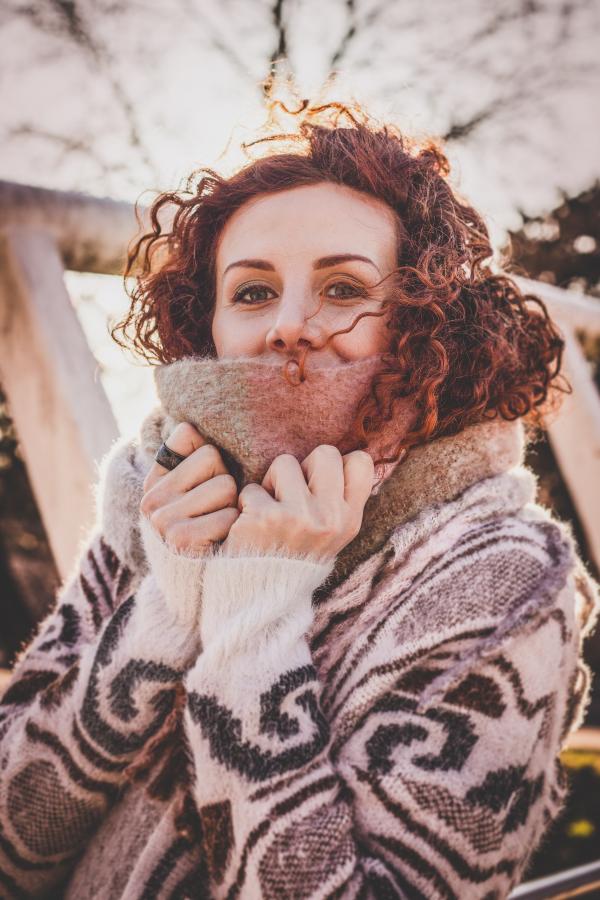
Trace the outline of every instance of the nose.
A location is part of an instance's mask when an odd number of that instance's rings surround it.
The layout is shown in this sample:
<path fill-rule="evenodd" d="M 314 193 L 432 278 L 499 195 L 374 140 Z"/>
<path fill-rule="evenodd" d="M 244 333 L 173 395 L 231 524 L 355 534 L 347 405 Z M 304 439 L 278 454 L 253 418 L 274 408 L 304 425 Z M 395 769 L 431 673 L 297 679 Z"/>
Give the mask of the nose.
<path fill-rule="evenodd" d="M 292 354 L 301 350 L 309 349 L 316 350 L 323 346 L 326 338 L 322 328 L 317 321 L 320 315 L 314 315 L 317 308 L 314 303 L 310 304 L 291 298 L 283 298 L 279 306 L 275 320 L 265 336 L 266 345 L 270 350 L 288 354 Z"/>

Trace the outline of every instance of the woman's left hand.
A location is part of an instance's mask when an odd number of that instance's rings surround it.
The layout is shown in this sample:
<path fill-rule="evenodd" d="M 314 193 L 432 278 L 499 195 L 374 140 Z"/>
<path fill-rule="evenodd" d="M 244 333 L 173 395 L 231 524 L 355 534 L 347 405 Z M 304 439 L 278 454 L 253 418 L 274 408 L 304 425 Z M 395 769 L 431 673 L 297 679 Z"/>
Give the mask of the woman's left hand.
<path fill-rule="evenodd" d="M 239 516 L 229 530 L 223 549 L 236 555 L 256 551 L 267 555 L 271 552 L 292 556 L 308 556 L 324 560 L 335 557 L 359 532 L 362 522 L 363 510 L 372 490 L 374 466 L 371 456 L 365 451 L 354 451 L 343 456 L 333 445 L 319 445 L 300 463 L 292 454 L 283 454 L 274 459 L 261 484 L 250 483 L 238 495 Z"/>

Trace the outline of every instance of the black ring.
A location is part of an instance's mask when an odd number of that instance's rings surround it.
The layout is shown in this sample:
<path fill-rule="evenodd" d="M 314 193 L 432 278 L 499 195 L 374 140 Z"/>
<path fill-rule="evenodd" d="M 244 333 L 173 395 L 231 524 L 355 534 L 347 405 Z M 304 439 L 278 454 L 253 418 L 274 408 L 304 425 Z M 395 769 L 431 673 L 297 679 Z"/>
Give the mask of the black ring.
<path fill-rule="evenodd" d="M 168 470 L 172 470 L 187 458 L 186 457 L 174 451 L 165 444 L 167 443 L 162 443 L 155 456 L 155 461 Z"/>

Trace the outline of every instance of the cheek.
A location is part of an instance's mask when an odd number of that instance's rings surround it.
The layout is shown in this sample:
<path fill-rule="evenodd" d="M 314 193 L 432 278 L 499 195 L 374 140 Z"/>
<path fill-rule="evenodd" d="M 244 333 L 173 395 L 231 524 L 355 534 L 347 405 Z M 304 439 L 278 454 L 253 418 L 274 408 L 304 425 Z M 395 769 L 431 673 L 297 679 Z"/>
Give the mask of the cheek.
<path fill-rule="evenodd" d="M 350 332 L 338 336 L 332 339 L 332 344 L 342 357 L 352 360 L 361 359 L 385 351 L 390 345 L 390 333 L 385 324 L 387 317 L 372 317 L 368 316 L 360 320 Z"/>
<path fill-rule="evenodd" d="M 261 324 L 254 317 L 238 315 L 229 310 L 223 309 L 217 309 L 213 317 L 212 326 L 212 335 L 218 357 L 228 356 L 233 357 L 245 355 L 254 355 L 261 352 L 261 349 L 264 345 L 265 324 Z"/>

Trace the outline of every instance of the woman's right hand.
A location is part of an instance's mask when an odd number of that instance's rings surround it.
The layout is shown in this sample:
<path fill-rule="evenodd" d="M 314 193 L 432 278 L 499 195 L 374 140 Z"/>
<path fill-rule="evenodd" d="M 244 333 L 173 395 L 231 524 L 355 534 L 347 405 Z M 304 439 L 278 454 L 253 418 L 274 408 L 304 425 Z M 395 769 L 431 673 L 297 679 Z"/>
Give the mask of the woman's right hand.
<path fill-rule="evenodd" d="M 171 471 L 155 462 L 145 478 L 140 511 L 149 521 L 152 527 L 175 552 L 200 554 L 216 542 L 224 540 L 239 515 L 237 486 L 233 477 L 228 471 L 217 448 L 207 443 L 194 426 L 189 423 L 180 423 L 165 442 L 170 449 L 187 458 Z"/>

